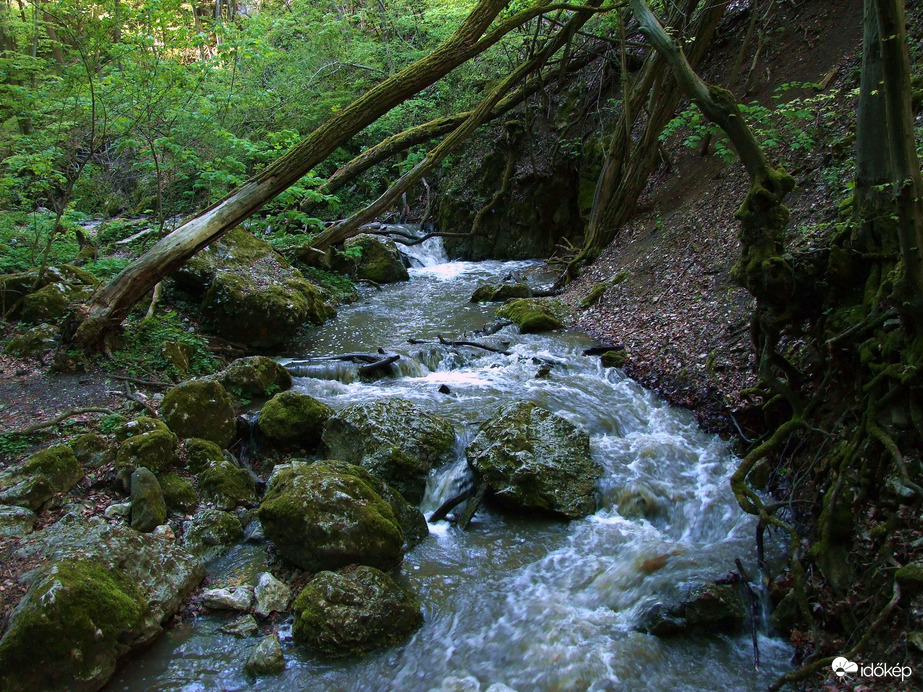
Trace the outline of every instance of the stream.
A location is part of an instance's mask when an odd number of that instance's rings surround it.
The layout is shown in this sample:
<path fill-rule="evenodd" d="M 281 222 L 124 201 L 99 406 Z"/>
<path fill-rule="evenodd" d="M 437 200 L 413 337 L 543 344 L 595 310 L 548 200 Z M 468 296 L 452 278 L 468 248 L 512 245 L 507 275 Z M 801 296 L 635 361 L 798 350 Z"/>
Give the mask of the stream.
<path fill-rule="evenodd" d="M 485 690 L 495 682 L 517 690 L 761 690 L 790 668 L 791 647 L 780 639 L 760 634 L 760 671 L 755 671 L 750 633 L 663 638 L 633 631 L 641 613 L 687 584 L 697 584 L 726 575 L 739 557 L 753 576 L 754 522 L 738 508 L 727 482 L 737 462 L 725 441 L 699 430 L 691 413 L 672 407 L 615 369 L 602 368 L 599 358 L 580 355 L 594 343 L 586 336 L 569 332 L 522 336 L 514 326 L 478 340 L 510 350 L 511 356 L 464 348 L 407 344 L 408 339 L 458 338 L 493 322 L 496 304 L 474 305 L 467 300 L 478 285 L 540 270 L 539 262 L 449 262 L 438 238 L 408 249 L 413 261 L 410 282 L 362 290 L 362 301 L 340 308 L 338 317 L 307 335 L 302 356 L 375 351 L 380 347 L 403 355 L 392 377 L 373 382 L 361 381 L 354 365 L 330 364 L 295 380 L 295 388 L 337 407 L 378 398 L 403 397 L 454 422 L 457 433 L 456 459 L 433 471 L 421 509 L 427 517 L 465 482 L 464 446 L 483 422 L 505 403 L 528 400 L 554 411 L 590 434 L 593 459 L 605 470 L 598 486 L 600 511 L 586 519 L 570 522 L 509 516 L 481 508 L 467 532 L 443 521 L 430 525 L 431 536 L 406 556 L 397 578 L 416 594 L 423 606 L 426 624 L 403 644 L 356 660 L 322 661 L 302 652 L 292 641 L 288 624 L 279 629 L 288 666 L 280 676 L 252 680 L 242 674 L 243 663 L 257 638 L 241 639 L 217 631 L 235 615 L 214 612 L 174 626 L 149 649 L 121 666 L 108 690 Z M 247 540 L 210 565 L 211 580 L 253 580 L 266 566 L 265 543 Z M 661 508 L 648 519 L 619 514 L 619 497 L 625 488 L 643 492 Z M 669 554 L 665 567 L 650 574 L 640 568 L 644 560 Z"/>

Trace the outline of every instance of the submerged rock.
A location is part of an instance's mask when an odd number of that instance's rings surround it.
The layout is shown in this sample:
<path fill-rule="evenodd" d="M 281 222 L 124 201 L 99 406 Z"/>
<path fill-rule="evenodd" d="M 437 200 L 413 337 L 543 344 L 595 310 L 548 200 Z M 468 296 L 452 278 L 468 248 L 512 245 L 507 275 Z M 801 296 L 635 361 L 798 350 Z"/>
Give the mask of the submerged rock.
<path fill-rule="evenodd" d="M 263 637 L 250 653 L 244 667 L 245 673 L 253 676 L 274 675 L 282 672 L 285 667 L 285 661 L 277 633 L 273 633 Z"/>
<path fill-rule="evenodd" d="M 72 489 L 84 476 L 83 468 L 68 445 L 58 445 L 37 452 L 22 464 L 0 474 L 0 504 L 16 505 L 33 510 L 37 510 L 55 495 Z"/>
<path fill-rule="evenodd" d="M 46 566 L 33 573 L 28 593 L 14 612 L 0 645 L 0 689 L 15 692 L 100 689 L 114 672 L 117 659 L 131 649 L 149 643 L 205 574 L 200 562 L 171 543 L 96 518 L 88 520 L 68 514 L 61 521 L 31 538 L 20 550 L 24 557 L 43 557 Z"/>
<path fill-rule="evenodd" d="M 258 514 L 266 536 L 286 559 L 303 569 L 314 571 L 336 568 L 355 563 L 390 569 L 398 565 L 402 559 L 404 542 L 427 530 L 422 515 L 393 491 L 389 499 L 382 496 L 388 492 L 383 484 L 362 468 L 340 461 L 329 460 L 311 463 L 297 462 L 277 467 L 270 480 L 266 494 Z M 407 531 L 401 526 L 403 517 Z"/>
<path fill-rule="evenodd" d="M 528 298 L 532 296 L 532 291 L 528 284 L 522 283 L 501 283 L 497 284 L 488 284 L 480 286 L 471 296 L 470 301 L 474 303 L 489 302 L 503 302 L 512 299 Z"/>
<path fill-rule="evenodd" d="M 173 388 L 165 395 L 160 410 L 165 422 L 173 432 L 182 438 L 200 438 L 208 440 L 223 448 L 229 446 L 234 440 L 236 432 L 236 420 L 233 405 L 229 396 L 222 386 L 216 382 L 192 380 Z"/>
<path fill-rule="evenodd" d="M 133 472 L 131 478 L 131 528 L 144 533 L 148 533 L 165 522 L 167 512 L 165 500 L 159 483 L 153 473 L 146 468 L 140 467 Z"/>
<path fill-rule="evenodd" d="M 350 272 L 355 278 L 369 280 L 379 284 L 390 283 L 409 280 L 409 275 L 403 263 L 402 256 L 394 241 L 369 234 L 361 234 L 348 239 L 344 243 L 344 249 L 348 251 L 357 249 L 361 253 L 358 259 L 354 261 Z"/>
<path fill-rule="evenodd" d="M 299 595 L 293 605 L 295 619 L 292 632 L 295 640 L 313 651 L 329 657 L 354 656 L 361 655 L 371 650 L 400 642 L 423 624 L 423 617 L 419 603 L 409 592 L 394 582 L 387 574 L 368 566 L 354 566 L 335 572 L 319 572 Z"/>
<path fill-rule="evenodd" d="M 740 587 L 736 584 L 723 584 L 711 583 L 698 586 L 688 590 L 677 605 L 670 605 L 659 603 L 651 607 L 643 614 L 637 628 L 642 631 L 661 636 L 668 636 L 680 634 L 695 628 L 704 628 L 710 631 L 736 631 L 746 620 L 746 610 L 741 596 Z"/>
<path fill-rule="evenodd" d="M 602 471 L 590 458 L 589 436 L 564 419 L 533 403 L 518 403 L 503 407 L 496 416 L 483 425 L 466 450 L 467 461 L 486 485 L 492 497 L 506 506 L 519 509 L 548 511 L 576 519 L 596 512 L 595 484 Z"/>
<path fill-rule="evenodd" d="M 559 301 L 542 298 L 527 298 L 510 301 L 497 310 L 498 317 L 508 319 L 518 326 L 522 334 L 537 333 L 555 330 L 563 327 L 563 320 L 567 310 L 566 306 Z"/>
<path fill-rule="evenodd" d="M 409 401 L 402 399 L 389 399 L 372 403 L 355 404 L 348 406 L 331 417 L 324 428 L 323 437 L 330 457 L 361 466 L 398 491 L 411 503 L 418 503 L 422 500 L 429 471 L 443 461 L 455 444 L 455 432 L 451 423 L 442 417 L 425 411 Z"/>
<path fill-rule="evenodd" d="M 259 430 L 269 439 L 280 446 L 295 446 L 313 449 L 320 445 L 324 424 L 333 413 L 332 408 L 312 397 L 295 391 L 285 391 L 276 395 L 261 408 L 258 419 Z"/>

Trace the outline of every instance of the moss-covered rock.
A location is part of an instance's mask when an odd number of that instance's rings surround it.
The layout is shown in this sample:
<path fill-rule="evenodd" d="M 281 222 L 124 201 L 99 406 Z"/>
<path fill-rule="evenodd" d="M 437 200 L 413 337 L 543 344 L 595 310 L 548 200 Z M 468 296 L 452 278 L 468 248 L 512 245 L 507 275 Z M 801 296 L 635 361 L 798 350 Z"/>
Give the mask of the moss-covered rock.
<path fill-rule="evenodd" d="M 520 328 L 521 333 L 537 333 L 554 330 L 563 327 L 563 320 L 567 312 L 566 307 L 559 301 L 540 298 L 527 298 L 510 301 L 497 310 L 497 315 L 502 318 L 510 320 Z"/>
<path fill-rule="evenodd" d="M 202 438 L 213 442 L 221 447 L 228 447 L 234 441 L 236 432 L 236 419 L 232 401 L 222 386 L 216 382 L 193 380 L 174 387 L 164 397 L 160 410 L 164 420 L 171 430 L 182 438 Z"/>
<path fill-rule="evenodd" d="M 131 475 L 131 527 L 136 530 L 147 534 L 166 521 L 167 509 L 162 490 L 157 479 L 149 469 L 140 466 Z"/>
<path fill-rule="evenodd" d="M 253 506 L 256 502 L 256 492 L 254 480 L 244 469 L 235 466 L 224 458 L 219 462 L 214 462 L 198 476 L 198 484 L 201 494 L 207 499 L 213 502 L 218 509 L 225 510 L 233 509 L 238 506 Z"/>
<path fill-rule="evenodd" d="M 190 365 L 191 359 L 194 353 L 194 349 L 190 344 L 172 341 L 164 341 L 161 347 L 161 351 L 163 355 L 176 369 L 183 376 L 188 372 Z"/>
<path fill-rule="evenodd" d="M 183 450 L 186 463 L 186 468 L 193 473 L 198 474 L 204 471 L 213 464 L 220 463 L 225 459 L 222 450 L 213 442 L 199 438 L 189 438 L 183 442 Z"/>
<path fill-rule="evenodd" d="M 316 575 L 301 592 L 293 604 L 294 617 L 293 634 L 295 640 L 315 652 L 328 657 L 359 656 L 371 650 L 399 643 L 424 624 L 419 602 L 405 589 L 394 582 L 387 574 L 369 566 L 355 566 L 336 572 L 324 571 Z"/>
<path fill-rule="evenodd" d="M 623 349 L 618 349 L 616 350 L 610 350 L 605 352 L 600 356 L 603 367 L 610 368 L 620 368 L 624 366 L 627 361 L 627 352 Z"/>
<path fill-rule="evenodd" d="M 52 283 L 26 296 L 23 300 L 19 315 L 21 321 L 34 323 L 51 322 L 61 319 L 69 312 L 73 303 L 87 299 L 93 290 L 85 286 L 76 287 L 66 283 Z"/>
<path fill-rule="evenodd" d="M 923 592 L 923 562 L 912 562 L 898 569 L 895 573 L 895 579 L 900 586 L 907 591 L 914 594 Z"/>
<path fill-rule="evenodd" d="M 259 412 L 258 427 L 267 438 L 277 445 L 284 447 L 302 447 L 308 449 L 316 448 L 321 443 L 321 436 L 324 425 L 333 412 L 331 407 L 305 394 L 289 390 L 276 395 L 265 404 Z"/>
<path fill-rule="evenodd" d="M 156 431 L 167 433 L 171 432 L 165 423 L 158 419 L 145 416 L 141 416 L 123 424 L 115 433 L 115 441 L 120 444 L 129 438 Z"/>
<path fill-rule="evenodd" d="M 55 495 L 72 489 L 84 476 L 83 468 L 68 445 L 58 445 L 40 451 L 18 466 L 0 474 L 0 504 L 10 504 L 37 510 Z"/>
<path fill-rule="evenodd" d="M 40 559 L 43 565 L 33 573 L 29 590 L 13 614 L 0 645 L 0 689 L 12 692 L 39 690 L 98 690 L 115 670 L 116 659 L 133 648 L 147 644 L 162 631 L 163 626 L 205 574 L 200 562 L 169 542 L 134 531 L 123 524 L 109 525 L 104 519 L 87 519 L 67 514 L 54 525 L 30 536 L 20 547 L 23 558 Z"/>
<path fill-rule="evenodd" d="M 71 446 L 76 457 L 85 468 L 93 469 L 98 468 L 114 460 L 116 455 L 116 451 L 105 436 L 95 433 L 82 434 L 72 442 Z"/>
<path fill-rule="evenodd" d="M 58 331 L 54 326 L 47 324 L 41 324 L 27 330 L 23 333 L 13 337 L 5 344 L 5 351 L 13 356 L 22 357 L 39 357 L 55 346 Z"/>
<path fill-rule="evenodd" d="M 217 376 L 218 380 L 234 400 L 247 399 L 251 400 L 269 398 L 280 392 L 291 390 L 292 382 L 292 377 L 286 369 L 273 359 L 263 356 L 253 356 L 235 360 L 221 373 Z"/>
<path fill-rule="evenodd" d="M 488 284 L 480 286 L 471 296 L 470 301 L 474 303 L 489 302 L 503 302 L 512 299 L 528 298 L 532 296 L 532 291 L 528 284 L 522 283 L 501 283 L 497 284 Z"/>
<path fill-rule="evenodd" d="M 116 456 L 115 464 L 117 479 L 124 489 L 128 490 L 132 474 L 138 468 L 146 468 L 155 474 L 166 470 L 175 460 L 176 435 L 166 429 L 159 428 L 127 439 L 120 446 Z"/>
<path fill-rule="evenodd" d="M 243 528 L 237 517 L 224 511 L 211 509 L 201 509 L 188 521 L 184 522 L 183 548 L 192 554 L 206 559 L 210 559 L 224 552 L 232 545 L 243 538 Z"/>
<path fill-rule="evenodd" d="M 336 413 L 324 427 L 323 438 L 328 450 L 328 456 L 361 466 L 398 491 L 410 502 L 418 503 L 422 500 L 429 471 L 443 461 L 454 447 L 455 432 L 451 423 L 440 416 L 425 411 L 409 401 L 396 398 L 364 404 L 351 405 Z"/>
<path fill-rule="evenodd" d="M 202 303 L 203 315 L 218 333 L 228 339 L 256 347 L 270 347 L 280 344 L 295 334 L 305 322 L 321 324 L 332 312 L 325 306 L 318 290 L 295 269 L 268 243 L 239 228 L 235 228 L 190 260 L 172 275 L 179 287 L 196 295 L 204 295 Z"/>
<path fill-rule="evenodd" d="M 13 505 L 0 505 L 0 538 L 17 537 L 25 536 L 32 532 L 36 519 L 35 513 L 31 510 L 24 507 Z"/>
<path fill-rule="evenodd" d="M 401 563 L 405 536 L 396 512 L 379 491 L 383 485 L 362 468 L 339 461 L 330 460 L 311 463 L 297 462 L 277 467 L 272 476 L 258 514 L 266 536 L 286 559 L 304 569 L 312 571 L 336 568 L 351 564 L 366 564 L 388 570 Z"/>
<path fill-rule="evenodd" d="M 352 273 L 356 278 L 369 280 L 379 284 L 390 283 L 409 280 L 409 275 L 404 265 L 401 254 L 393 240 L 383 238 L 369 234 L 361 234 L 344 241 L 344 248 L 347 252 L 358 249 L 360 256 L 355 262 L 354 268 Z"/>
<path fill-rule="evenodd" d="M 252 676 L 276 675 L 285 669 L 285 661 L 278 635 L 274 632 L 263 637 L 250 653 L 244 667 L 245 673 Z"/>
<path fill-rule="evenodd" d="M 602 470 L 590 459 L 589 436 L 564 419 L 533 403 L 517 403 L 502 408 L 497 415 L 484 424 L 466 450 L 468 462 L 482 481 L 486 482 L 490 495 L 505 506 L 516 509 L 547 511 L 573 518 L 586 516 L 596 511 L 595 484 Z"/>
<path fill-rule="evenodd" d="M 191 512 L 197 507 L 199 500 L 193 484 L 188 480 L 174 472 L 159 475 L 158 480 L 162 489 L 164 500 L 169 511 L 185 513 Z"/>

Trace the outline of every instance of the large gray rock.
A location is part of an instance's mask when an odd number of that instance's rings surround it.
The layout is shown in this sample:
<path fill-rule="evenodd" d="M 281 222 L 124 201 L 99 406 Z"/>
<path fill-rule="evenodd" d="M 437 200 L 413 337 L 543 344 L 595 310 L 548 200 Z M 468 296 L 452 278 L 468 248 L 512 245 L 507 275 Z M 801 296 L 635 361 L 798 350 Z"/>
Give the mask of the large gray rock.
<path fill-rule="evenodd" d="M 161 405 L 161 413 L 167 426 L 181 438 L 201 438 L 212 442 L 223 448 L 229 447 L 236 437 L 236 417 L 231 399 L 222 386 L 216 382 L 192 380 L 177 386 L 167 392 Z"/>
<path fill-rule="evenodd" d="M 429 471 L 447 458 L 455 443 L 455 432 L 451 423 L 442 417 L 425 411 L 409 401 L 397 398 L 374 402 L 350 405 L 338 412 L 326 422 L 323 434 L 329 457 L 359 465 L 400 492 L 410 502 L 416 504 L 422 500 Z"/>
<path fill-rule="evenodd" d="M 173 274 L 179 287 L 202 296 L 202 313 L 217 333 L 229 340 L 260 348 L 276 346 L 291 338 L 304 323 L 320 324 L 332 313 L 324 304 L 319 290 L 294 268 L 266 241 L 258 239 L 240 228 L 235 228 L 196 256 Z"/>
<path fill-rule="evenodd" d="M 26 508 L 13 505 L 0 505 L 0 538 L 22 537 L 27 535 L 32 532 L 36 517 L 34 512 Z"/>
<path fill-rule="evenodd" d="M 361 234 L 344 241 L 344 248 L 347 255 L 358 252 L 360 257 L 351 261 L 350 273 L 356 278 L 369 280 L 378 284 L 382 284 L 409 280 L 409 275 L 403 263 L 402 255 L 393 240 L 383 238 L 369 234 Z"/>
<path fill-rule="evenodd" d="M 134 531 L 124 525 L 109 525 L 105 520 L 67 515 L 55 525 L 30 537 L 20 551 L 23 558 L 42 558 L 44 566 L 32 573 L 28 592 L 16 608 L 0 644 L 0 689 L 9 692 L 96 690 L 103 686 L 115 669 L 117 659 L 129 651 L 152 641 L 205 574 L 200 561 L 167 541 Z"/>
<path fill-rule="evenodd" d="M 68 445 L 58 445 L 37 452 L 24 462 L 0 475 L 0 504 L 16 505 L 36 511 L 55 495 L 72 489 L 84 476 L 83 468 Z"/>
<path fill-rule="evenodd" d="M 401 497 L 361 468 L 341 461 L 330 460 L 311 463 L 295 462 L 277 467 L 270 479 L 265 497 L 258 513 L 266 537 L 274 543 L 283 557 L 303 569 L 314 571 L 336 568 L 355 563 L 390 569 L 401 563 L 405 541 L 412 546 L 428 533 L 423 516 Z"/>
<path fill-rule="evenodd" d="M 131 528 L 147 534 L 165 522 L 167 513 L 166 505 L 161 487 L 157 479 L 149 469 L 142 467 L 135 470 L 131 477 Z"/>
<path fill-rule="evenodd" d="M 589 437 L 566 420 L 533 403 L 519 403 L 504 407 L 498 414 L 483 425 L 466 450 L 468 462 L 482 481 L 486 483 L 491 496 L 503 505 L 514 509 L 547 511 L 575 519 L 596 512 L 595 484 L 602 471 L 590 458 Z"/>
<path fill-rule="evenodd" d="M 218 509 L 225 510 L 233 509 L 239 506 L 253 506 L 256 502 L 256 492 L 254 479 L 245 470 L 236 466 L 223 458 L 219 461 L 214 462 L 198 476 L 198 484 L 202 496 L 212 501 Z"/>
<path fill-rule="evenodd" d="M 294 618 L 293 633 L 294 639 L 311 650 L 328 657 L 352 656 L 361 655 L 371 650 L 400 642 L 423 624 L 423 617 L 419 603 L 409 592 L 394 582 L 387 574 L 368 566 L 354 566 L 335 572 L 319 572 L 299 595 L 293 605 Z"/>

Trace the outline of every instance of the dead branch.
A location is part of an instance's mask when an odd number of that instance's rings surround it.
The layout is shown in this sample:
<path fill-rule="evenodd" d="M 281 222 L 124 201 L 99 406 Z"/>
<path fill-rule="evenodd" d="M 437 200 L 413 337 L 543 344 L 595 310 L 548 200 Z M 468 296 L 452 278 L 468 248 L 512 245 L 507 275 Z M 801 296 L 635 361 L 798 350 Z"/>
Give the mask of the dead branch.
<path fill-rule="evenodd" d="M 40 430 L 51 427 L 69 418 L 89 413 L 96 413 L 112 415 L 114 412 L 107 408 L 95 407 L 87 407 L 68 410 L 52 419 L 41 423 L 35 424 L 14 432 L 19 435 L 30 435 Z"/>

